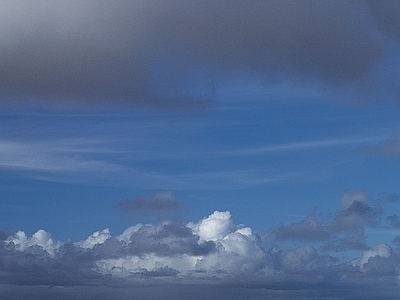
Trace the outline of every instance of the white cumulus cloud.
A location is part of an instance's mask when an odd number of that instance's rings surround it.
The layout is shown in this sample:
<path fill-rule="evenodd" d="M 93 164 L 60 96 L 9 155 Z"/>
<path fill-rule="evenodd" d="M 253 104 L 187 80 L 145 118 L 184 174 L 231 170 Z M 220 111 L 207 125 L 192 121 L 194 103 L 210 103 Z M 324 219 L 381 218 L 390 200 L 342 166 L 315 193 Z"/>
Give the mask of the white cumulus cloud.
<path fill-rule="evenodd" d="M 6 239 L 6 243 L 10 244 L 14 244 L 16 249 L 21 252 L 24 251 L 30 247 L 34 246 L 38 246 L 47 252 L 49 255 L 54 256 L 57 250 L 61 247 L 62 243 L 58 241 L 53 240 L 50 233 L 49 233 L 44 230 L 40 229 L 30 237 L 27 237 L 26 233 L 22 231 L 19 231 L 15 234 L 11 236 Z"/>
<path fill-rule="evenodd" d="M 111 237 L 110 230 L 107 228 L 101 231 L 97 231 L 90 235 L 86 240 L 82 241 L 76 243 L 77 246 L 88 249 L 92 249 L 95 246 L 99 244 L 103 244 L 105 241 Z"/>

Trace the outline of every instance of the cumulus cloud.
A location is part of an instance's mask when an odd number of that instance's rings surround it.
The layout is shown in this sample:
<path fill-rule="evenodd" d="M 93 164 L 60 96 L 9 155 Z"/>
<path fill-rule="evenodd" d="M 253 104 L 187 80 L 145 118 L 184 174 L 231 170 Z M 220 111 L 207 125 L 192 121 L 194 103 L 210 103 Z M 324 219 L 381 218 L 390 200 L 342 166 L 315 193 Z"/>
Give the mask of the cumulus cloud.
<path fill-rule="evenodd" d="M 231 219 L 231 214 L 228 212 L 222 212 L 216 211 L 208 217 L 202 220 L 196 224 L 190 224 L 194 232 L 199 236 L 201 241 L 216 241 L 221 239 L 227 235 L 231 230 L 233 226 L 233 223 Z"/>
<path fill-rule="evenodd" d="M 309 0 L 300 2 L 291 0 L 279 1 L 254 1 L 250 2 L 217 0 L 188 3 L 182 0 L 164 1 L 121 1 L 105 2 L 76 0 L 72 1 L 26 0 L 16 2 L 9 0 L 0 3 L 1 14 L 0 35 L 2 42 L 0 60 L 0 85 L 2 89 L 2 100 L 11 99 L 19 104 L 40 101 L 56 105 L 128 103 L 155 108 L 199 108 L 209 105 L 219 80 L 243 74 L 250 74 L 266 81 L 280 81 L 283 77 L 292 79 L 313 80 L 333 86 L 379 89 L 379 77 L 373 74 L 377 66 L 381 67 L 389 53 L 385 37 L 390 36 L 398 37 L 397 15 L 399 5 L 394 2 L 382 1 L 325 1 Z"/>
<path fill-rule="evenodd" d="M 0 290 L 7 295 L 21 295 L 31 290 L 31 295 L 62 295 L 66 299 L 73 295 L 80 296 L 84 292 L 92 294 L 102 288 L 108 296 L 108 287 L 113 288 L 114 294 L 107 299 L 128 299 L 127 289 L 136 295 L 144 285 L 154 294 L 147 299 L 159 299 L 162 295 L 156 292 L 159 287 L 165 288 L 163 295 L 179 290 L 183 292 L 185 285 L 190 291 L 197 290 L 199 297 L 209 291 L 220 291 L 215 294 L 210 295 L 209 299 L 220 299 L 222 291 L 224 295 L 232 295 L 228 299 L 245 295 L 253 297 L 277 297 L 278 290 L 282 299 L 298 297 L 307 291 L 307 298 L 321 296 L 320 292 L 333 287 L 338 294 L 348 295 L 349 291 L 363 290 L 373 282 L 385 281 L 385 289 L 391 288 L 396 295 L 400 265 L 400 258 L 397 250 L 386 244 L 381 244 L 365 248 L 359 257 L 354 257 L 347 261 L 341 261 L 307 243 L 287 249 L 271 244 L 269 248 L 263 243 L 261 237 L 250 228 L 243 225 L 235 225 L 230 212 L 217 211 L 198 221 L 185 224 L 171 221 L 163 221 L 157 224 L 137 224 L 128 228 L 121 235 L 113 236 L 107 228 L 93 233 L 86 240 L 75 242 L 63 242 L 54 240 L 47 231 L 41 230 L 29 237 L 22 231 L 10 235 L 0 243 Z M 44 286 L 51 286 L 50 290 L 46 292 L 40 289 Z M 73 285 L 75 293 L 68 289 Z M 361 295 L 354 295 L 355 300 Z"/>
<path fill-rule="evenodd" d="M 45 251 L 50 255 L 54 257 L 56 253 L 61 246 L 61 242 L 53 240 L 50 234 L 44 230 L 40 229 L 29 238 L 23 231 L 19 231 L 13 235 L 8 237 L 5 241 L 8 244 L 13 244 L 17 250 L 22 252 L 34 246 L 38 246 Z"/>
<path fill-rule="evenodd" d="M 341 198 L 341 204 L 343 208 L 342 210 L 338 211 L 332 223 L 332 229 L 336 232 L 342 232 L 351 231 L 357 229 L 361 227 L 370 226 L 372 227 L 378 225 L 379 219 L 381 212 L 380 207 L 371 207 L 368 202 L 368 199 L 364 191 L 360 191 L 346 190 Z"/>
<path fill-rule="evenodd" d="M 368 263 L 370 259 L 379 256 L 377 257 L 387 258 L 391 256 L 392 252 L 391 248 L 388 245 L 384 244 L 380 244 L 374 246 L 367 250 L 363 251 L 361 257 L 357 259 L 352 262 L 353 266 L 359 266 L 362 270 L 367 263 Z"/>
<path fill-rule="evenodd" d="M 111 231 L 107 228 L 101 231 L 97 231 L 90 235 L 86 240 L 82 241 L 76 243 L 77 246 L 87 249 L 92 249 L 97 245 L 102 244 L 108 239 L 111 237 L 110 232 Z"/>

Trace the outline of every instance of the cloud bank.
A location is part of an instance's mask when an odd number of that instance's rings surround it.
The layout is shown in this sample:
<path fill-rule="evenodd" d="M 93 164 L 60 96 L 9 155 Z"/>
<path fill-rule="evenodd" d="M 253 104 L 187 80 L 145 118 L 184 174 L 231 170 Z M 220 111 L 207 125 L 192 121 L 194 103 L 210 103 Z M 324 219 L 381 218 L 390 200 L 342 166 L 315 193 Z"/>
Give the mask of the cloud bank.
<path fill-rule="evenodd" d="M 321 220 L 313 213 L 302 221 L 272 229 L 266 234 L 257 233 L 244 225 L 236 225 L 229 211 L 217 211 L 198 221 L 186 223 L 165 220 L 155 224 L 137 224 L 126 229 L 122 234 L 115 236 L 107 229 L 95 232 L 85 240 L 76 242 L 63 242 L 53 239 L 49 233 L 41 229 L 30 237 L 20 230 L 14 234 L 5 234 L 0 243 L 0 276 L 3 283 L 0 288 L 6 292 L 17 286 L 19 293 L 32 288 L 37 293 L 45 286 L 65 287 L 64 293 L 72 286 L 81 291 L 95 286 L 101 289 L 115 288 L 119 293 L 135 287 L 139 290 L 145 286 L 153 287 L 156 291 L 160 286 L 166 286 L 168 291 L 199 289 L 204 293 L 209 289 L 225 289 L 228 294 L 239 287 L 257 299 L 253 292 L 261 290 L 259 296 L 271 296 L 278 291 L 284 291 L 282 299 L 295 295 L 301 300 L 301 294 L 313 298 L 334 288 L 338 294 L 350 292 L 348 299 L 356 299 L 368 289 L 372 281 L 379 291 L 386 289 L 390 295 L 398 294 L 400 262 L 399 250 L 396 246 L 396 237 L 391 247 L 388 243 L 369 245 L 365 240 L 365 230 L 369 228 L 384 228 L 384 218 L 379 206 L 371 206 L 364 192 L 347 190 L 341 198 L 342 208 L 329 218 Z M 337 253 L 345 254 L 349 250 L 358 250 L 360 254 L 343 260 Z M 301 244 L 285 246 L 282 242 L 301 240 Z M 218 292 L 210 299 L 220 299 Z M 158 299 L 160 295 L 150 298 Z"/>
<path fill-rule="evenodd" d="M 371 93 L 378 94 L 384 89 L 388 98 L 397 98 L 398 75 L 389 65 L 399 65 L 391 59 L 390 49 L 398 49 L 399 35 L 398 20 L 400 5 L 395 1 L 319 1 L 315 0 L 255 1 L 250 2 L 217 0 L 188 3 L 180 0 L 164 1 L 108 1 L 78 0 L 68 1 L 30 0 L 15 1 L 7 0 L 0 3 L 1 19 L 0 84 L 2 91 L 1 101 L 21 104 L 41 102 L 57 106 L 74 105 L 100 106 L 132 103 L 143 107 L 176 109 L 199 108 L 209 106 L 219 85 L 233 78 L 249 75 L 266 83 L 294 80 L 317 82 L 321 86 L 361 92 L 365 96 Z"/>

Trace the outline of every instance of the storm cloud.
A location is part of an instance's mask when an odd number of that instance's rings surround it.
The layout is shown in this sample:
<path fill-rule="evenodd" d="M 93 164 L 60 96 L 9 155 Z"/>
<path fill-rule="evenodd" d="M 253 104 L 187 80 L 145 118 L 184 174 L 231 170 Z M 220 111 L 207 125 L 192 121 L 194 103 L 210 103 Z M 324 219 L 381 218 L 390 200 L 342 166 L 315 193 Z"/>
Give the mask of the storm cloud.
<path fill-rule="evenodd" d="M 397 40 L 399 30 L 395 22 L 400 6 L 396 1 L 325 1 L 309 0 L 300 2 L 291 0 L 279 1 L 212 1 L 188 2 L 179 0 L 167 1 L 85 1 L 79 0 L 55 2 L 46 0 L 3 1 L 0 5 L 1 13 L 0 34 L 2 41 L 0 60 L 0 83 L 3 102 L 23 104 L 45 103 L 57 106 L 81 105 L 92 106 L 109 106 L 114 103 L 139 105 L 145 107 L 179 109 L 195 109 L 210 106 L 220 83 L 245 75 L 249 75 L 266 83 L 279 82 L 283 79 L 318 82 L 320 86 L 337 87 L 343 89 L 376 92 L 384 86 L 388 88 L 388 81 L 381 82 L 379 75 L 389 56 L 389 39 Z"/>

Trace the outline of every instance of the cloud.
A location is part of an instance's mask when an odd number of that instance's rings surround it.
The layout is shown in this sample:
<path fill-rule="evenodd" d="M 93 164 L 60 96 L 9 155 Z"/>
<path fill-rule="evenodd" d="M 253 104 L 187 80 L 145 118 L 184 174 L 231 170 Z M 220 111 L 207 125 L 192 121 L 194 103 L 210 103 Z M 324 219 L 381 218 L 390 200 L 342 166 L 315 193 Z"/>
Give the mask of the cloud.
<path fill-rule="evenodd" d="M 77 246 L 87 249 L 93 249 L 96 245 L 103 244 L 108 239 L 111 237 L 110 232 L 110 231 L 107 227 L 106 229 L 99 231 L 94 232 L 93 234 L 89 236 L 86 240 L 82 241 L 76 243 Z"/>
<path fill-rule="evenodd" d="M 0 242 L 0 289 L 6 296 L 15 289 L 13 296 L 30 291 L 32 295 L 62 295 L 66 299 L 72 295 L 84 293 L 94 295 L 96 291 L 102 290 L 101 297 L 109 293 L 108 288 L 112 288 L 115 294 L 107 299 L 128 299 L 127 290 L 136 295 L 143 293 L 145 299 L 158 299 L 163 295 L 195 290 L 204 295 L 211 290 L 210 299 L 221 299 L 221 295 L 233 295 L 227 299 L 241 298 L 247 294 L 255 299 L 280 295 L 282 299 L 304 296 L 313 299 L 332 289 L 342 295 L 353 295 L 356 300 L 355 290 L 362 291 L 373 282 L 377 283 L 374 287 L 381 291 L 381 282 L 385 281 L 384 288 L 397 292 L 400 261 L 397 250 L 386 244 L 381 244 L 368 247 L 359 256 L 347 261 L 342 261 L 319 250 L 307 243 L 290 249 L 282 249 L 271 244 L 272 248 L 264 247 L 260 236 L 250 228 L 243 225 L 235 225 L 229 212 L 216 211 L 201 220 L 185 224 L 169 221 L 164 221 L 157 224 L 137 224 L 125 230 L 121 235 L 112 236 L 108 229 L 95 232 L 85 240 L 76 242 L 64 242 L 53 240 L 48 232 L 40 230 L 29 238 L 22 230 Z M 152 297 L 141 290 L 144 286 L 154 293 Z M 42 290 L 45 285 L 49 291 Z"/>
<path fill-rule="evenodd" d="M 54 241 L 49 233 L 41 229 L 40 229 L 29 239 L 23 231 L 19 231 L 14 235 L 8 237 L 5 241 L 8 244 L 13 244 L 16 249 L 20 251 L 24 251 L 34 246 L 38 246 L 47 252 L 50 256 L 54 256 L 62 244 L 58 241 Z"/>
<path fill-rule="evenodd" d="M 253 1 L 249 3 L 222 0 L 190 3 L 181 0 L 165 1 L 155 0 L 130 2 L 119 0 L 112 3 L 77 0 L 63 2 L 22 0 L 18 2 L 12 1 L 2 1 L 0 8 L 2 12 L 0 36 L 2 41 L 0 60 L 0 85 L 2 89 L 2 101 L 32 105 L 38 101 L 56 106 L 81 105 L 110 106 L 115 103 L 128 104 L 161 109 L 196 109 L 209 106 L 219 83 L 229 78 L 249 74 L 268 82 L 290 79 L 304 81 L 311 80 L 332 86 L 353 89 L 378 89 L 382 86 L 374 72 L 377 66 L 384 69 L 383 64 L 389 53 L 384 36 L 398 36 L 398 30 L 395 20 L 398 5 L 393 3 L 379 4 L 373 1 L 322 1 L 313 0 L 301 1 Z"/>
<path fill-rule="evenodd" d="M 174 194 L 170 191 L 162 191 L 153 195 L 152 197 L 142 196 L 139 197 L 134 200 L 124 200 L 114 205 L 115 208 L 121 211 L 122 214 L 131 218 L 140 218 L 146 216 L 155 216 L 161 219 L 168 219 L 176 217 L 179 211 L 184 205 L 176 200 Z"/>
<path fill-rule="evenodd" d="M 320 220 L 319 221 L 314 213 L 309 215 L 305 219 L 298 222 L 287 225 L 286 226 L 282 224 L 278 227 L 270 232 L 274 239 L 281 240 L 298 240 L 303 241 L 324 240 L 329 239 L 332 235 L 327 224 L 323 224 Z"/>
<path fill-rule="evenodd" d="M 363 226 L 374 226 L 378 225 L 379 219 L 381 212 L 380 207 L 372 207 L 369 205 L 367 196 L 364 191 L 360 191 L 346 190 L 340 199 L 343 209 L 337 212 L 336 216 L 332 223 L 332 228 L 335 232 L 339 232 L 350 231 L 359 228 Z"/>
<path fill-rule="evenodd" d="M 196 224 L 190 224 L 194 232 L 199 236 L 201 241 L 216 241 L 226 236 L 231 230 L 233 226 L 233 223 L 231 219 L 231 216 L 229 212 L 220 212 L 216 211 L 208 217 L 202 220 Z"/>
<path fill-rule="evenodd" d="M 386 221 L 388 229 L 389 228 L 400 228 L 400 219 L 397 214 L 393 214 L 386 217 Z"/>
<path fill-rule="evenodd" d="M 329 251 L 361 250 L 367 247 L 365 232 L 367 228 L 372 228 L 382 226 L 381 218 L 383 214 L 381 203 L 375 206 L 371 206 L 368 201 L 368 197 L 364 191 L 345 190 L 340 200 L 341 208 L 332 215 L 324 218 L 320 217 L 314 212 L 310 214 L 303 220 L 286 225 L 282 224 L 275 228 L 270 230 L 263 238 L 266 243 L 281 241 L 321 242 L 325 243 L 320 248 Z M 390 220 L 394 219 L 389 217 Z"/>
<path fill-rule="evenodd" d="M 353 266 L 357 266 L 361 269 L 363 269 L 365 265 L 369 262 L 371 258 L 377 257 L 387 258 L 391 256 L 392 255 L 392 251 L 390 247 L 388 245 L 384 244 L 379 244 L 367 250 L 363 251 L 361 257 L 357 259 L 352 262 Z"/>
<path fill-rule="evenodd" d="M 378 1 L 374 0 L 364 0 L 370 7 L 371 13 L 375 19 L 375 21 L 381 29 L 397 40 L 400 40 L 400 26 L 398 22 L 398 18 L 400 17 L 400 5 L 397 1 L 387 0 Z"/>
<path fill-rule="evenodd" d="M 395 157 L 399 156 L 400 152 L 400 128 L 396 128 L 392 138 L 382 143 L 378 147 L 370 148 L 369 150 L 373 153 L 383 155 L 389 157 Z"/>

